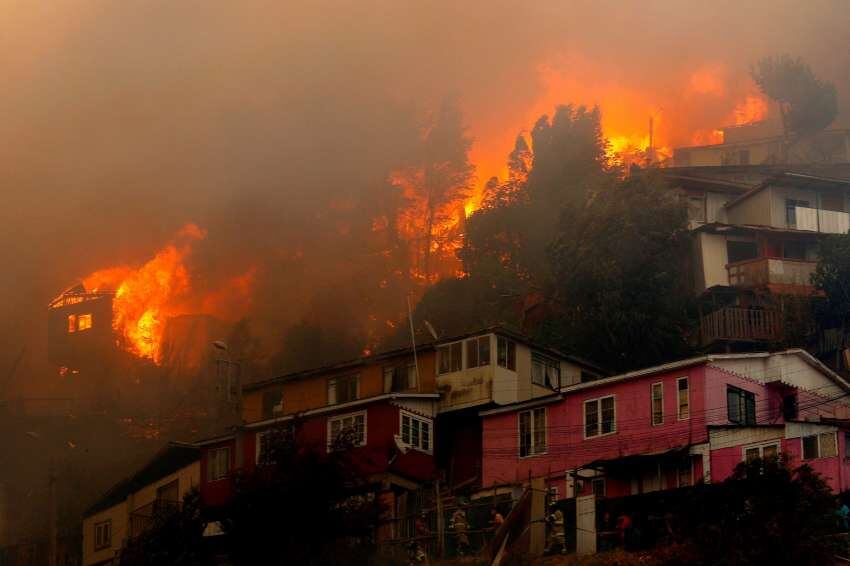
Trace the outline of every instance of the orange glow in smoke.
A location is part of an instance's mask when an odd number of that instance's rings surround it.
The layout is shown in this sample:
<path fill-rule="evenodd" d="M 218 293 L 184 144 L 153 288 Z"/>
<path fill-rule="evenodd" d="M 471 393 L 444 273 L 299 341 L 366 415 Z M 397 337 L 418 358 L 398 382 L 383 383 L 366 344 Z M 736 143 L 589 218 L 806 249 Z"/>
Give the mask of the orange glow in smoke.
<path fill-rule="evenodd" d="M 736 105 L 734 112 L 734 121 L 735 125 L 742 125 L 757 122 L 763 120 L 767 117 L 768 109 L 768 104 L 764 97 L 757 95 L 748 95 L 743 101 Z"/>

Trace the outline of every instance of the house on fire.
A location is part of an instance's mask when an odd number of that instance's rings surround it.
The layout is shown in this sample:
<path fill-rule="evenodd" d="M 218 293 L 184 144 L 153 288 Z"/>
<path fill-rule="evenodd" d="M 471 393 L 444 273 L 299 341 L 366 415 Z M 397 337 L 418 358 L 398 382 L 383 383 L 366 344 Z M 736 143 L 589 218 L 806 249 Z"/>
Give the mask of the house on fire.
<path fill-rule="evenodd" d="M 114 339 L 112 325 L 112 313 L 114 292 L 87 291 L 81 283 L 68 289 L 51 301 L 48 307 L 48 360 L 53 364 L 71 371 L 87 370 L 103 363 L 102 354 L 114 348 Z"/>

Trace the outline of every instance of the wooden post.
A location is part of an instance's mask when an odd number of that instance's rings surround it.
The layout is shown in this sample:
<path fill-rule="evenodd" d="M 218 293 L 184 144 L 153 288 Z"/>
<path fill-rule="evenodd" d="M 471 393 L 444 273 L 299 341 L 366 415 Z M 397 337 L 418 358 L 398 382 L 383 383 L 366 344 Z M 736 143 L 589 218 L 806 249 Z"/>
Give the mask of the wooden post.
<path fill-rule="evenodd" d="M 529 552 L 530 556 L 538 556 L 542 555 L 545 549 L 546 541 L 546 501 L 545 482 L 544 478 L 535 478 L 528 484 L 531 491 L 530 535 Z"/>
<path fill-rule="evenodd" d="M 445 532 L 443 510 L 440 489 L 440 482 L 438 478 L 435 482 L 436 510 L 437 517 L 436 520 L 437 536 L 436 553 L 438 558 L 442 558 L 444 555 L 444 536 Z"/>

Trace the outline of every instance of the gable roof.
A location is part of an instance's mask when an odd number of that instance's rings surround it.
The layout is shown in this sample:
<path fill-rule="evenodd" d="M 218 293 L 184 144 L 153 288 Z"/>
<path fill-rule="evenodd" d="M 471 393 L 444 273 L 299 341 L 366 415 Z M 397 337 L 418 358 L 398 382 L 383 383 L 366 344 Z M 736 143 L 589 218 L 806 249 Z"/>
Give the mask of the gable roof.
<path fill-rule="evenodd" d="M 171 442 L 164 447 L 144 466 L 132 475 L 119 481 L 83 513 L 85 518 L 123 502 L 131 494 L 199 460 L 200 456 L 199 447 L 188 444 Z"/>

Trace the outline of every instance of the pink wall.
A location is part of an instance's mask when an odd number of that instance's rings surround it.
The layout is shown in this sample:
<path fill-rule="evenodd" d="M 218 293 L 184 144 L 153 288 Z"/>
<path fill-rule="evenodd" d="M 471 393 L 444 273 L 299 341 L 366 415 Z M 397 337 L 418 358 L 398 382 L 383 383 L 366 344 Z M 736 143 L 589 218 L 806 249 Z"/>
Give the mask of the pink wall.
<path fill-rule="evenodd" d="M 599 459 L 612 459 L 625 456 L 666 450 L 707 441 L 706 418 L 704 396 L 705 367 L 701 365 L 674 371 L 586 389 L 565 394 L 567 398 L 547 406 L 548 449 L 546 454 L 527 458 L 518 458 L 518 417 L 516 411 L 484 417 L 483 486 L 521 481 L 530 477 L 561 475 L 566 470 L 582 466 Z M 616 396 L 617 433 L 606 436 L 584 439 L 584 401 L 612 394 Z M 650 385 L 659 381 L 663 383 L 664 395 L 664 423 L 658 426 L 651 425 Z M 677 397 L 676 380 L 687 375 L 689 379 L 691 418 L 679 421 L 677 417 Z"/>

